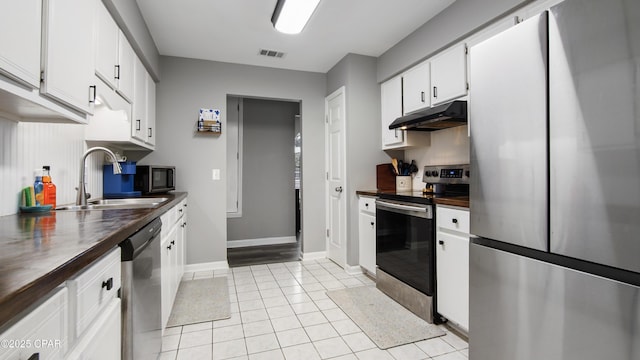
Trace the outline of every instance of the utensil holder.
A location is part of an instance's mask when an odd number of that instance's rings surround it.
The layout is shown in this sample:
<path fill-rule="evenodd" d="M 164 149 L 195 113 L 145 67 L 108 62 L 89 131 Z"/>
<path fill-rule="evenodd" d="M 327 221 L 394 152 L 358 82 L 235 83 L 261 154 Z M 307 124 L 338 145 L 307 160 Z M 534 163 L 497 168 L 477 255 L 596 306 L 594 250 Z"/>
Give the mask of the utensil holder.
<path fill-rule="evenodd" d="M 412 189 L 412 176 L 396 176 L 396 191 L 411 191 Z"/>

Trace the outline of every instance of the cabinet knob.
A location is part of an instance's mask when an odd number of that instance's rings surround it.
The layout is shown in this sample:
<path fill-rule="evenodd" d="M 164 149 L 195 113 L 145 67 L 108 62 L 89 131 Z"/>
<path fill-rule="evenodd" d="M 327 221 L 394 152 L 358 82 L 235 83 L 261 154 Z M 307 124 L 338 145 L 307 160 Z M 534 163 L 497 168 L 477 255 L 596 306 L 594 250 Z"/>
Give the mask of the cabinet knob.
<path fill-rule="evenodd" d="M 423 90 L 421 93 L 421 102 L 423 102 L 424 104 L 425 100 L 425 93 Z"/>
<path fill-rule="evenodd" d="M 370 223 L 372 227 L 373 226 L 376 224 L 373 222 Z"/>
<path fill-rule="evenodd" d="M 437 98 L 437 88 L 435 85 L 433 88 L 433 97 L 436 98 Z"/>
<path fill-rule="evenodd" d="M 181 213 L 183 212 L 183 209 L 181 208 L 177 210 Z"/>
<path fill-rule="evenodd" d="M 142 120 L 138 119 L 136 121 L 136 131 L 140 131 L 141 129 L 141 121 Z"/>
<path fill-rule="evenodd" d="M 443 240 L 439 240 L 438 242 L 440 245 L 444 245 L 444 241 Z"/>
<path fill-rule="evenodd" d="M 166 247 L 168 248 L 166 249 L 171 250 L 172 246 L 173 245 L 170 245 Z"/>
<path fill-rule="evenodd" d="M 367 203 L 365 203 L 365 207 L 367 207 L 368 209 L 369 205 L 368 203 Z"/>
<path fill-rule="evenodd" d="M 103 281 L 102 284 L 102 288 L 106 288 L 107 291 L 111 290 L 113 286 L 113 279 L 112 277 L 107 280 L 108 281 Z"/>
<path fill-rule="evenodd" d="M 175 245 L 175 241 L 173 239 L 171 242 L 171 245 Z"/>
<path fill-rule="evenodd" d="M 457 224 L 458 222 L 459 221 L 455 218 L 453 218 L 452 221 L 452 223 Z"/>

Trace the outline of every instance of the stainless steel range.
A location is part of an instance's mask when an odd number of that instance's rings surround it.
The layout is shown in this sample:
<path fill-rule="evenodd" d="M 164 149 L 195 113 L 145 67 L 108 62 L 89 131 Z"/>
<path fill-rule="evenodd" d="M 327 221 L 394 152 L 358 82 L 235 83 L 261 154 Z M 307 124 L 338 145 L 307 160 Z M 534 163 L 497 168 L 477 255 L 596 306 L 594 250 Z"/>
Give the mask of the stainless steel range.
<path fill-rule="evenodd" d="M 468 196 L 469 182 L 469 165 L 447 165 L 424 167 L 423 180 L 428 185 L 422 190 L 403 192 L 392 192 L 382 193 L 376 203 L 376 241 L 377 287 L 382 291 L 423 319 L 431 323 L 440 321 L 435 308 L 436 289 L 435 284 L 435 202 L 438 197 Z"/>

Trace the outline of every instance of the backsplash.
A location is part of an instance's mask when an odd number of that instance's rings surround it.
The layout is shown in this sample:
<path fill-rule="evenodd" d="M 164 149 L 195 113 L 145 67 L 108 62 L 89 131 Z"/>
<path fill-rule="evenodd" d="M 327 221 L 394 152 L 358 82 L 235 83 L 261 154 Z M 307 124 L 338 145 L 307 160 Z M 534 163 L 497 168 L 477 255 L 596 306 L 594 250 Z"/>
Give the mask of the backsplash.
<path fill-rule="evenodd" d="M 51 165 L 51 177 L 57 188 L 57 205 L 74 203 L 76 198 L 75 188 L 78 182 L 80 161 L 86 147 L 84 139 L 84 126 L 76 124 L 59 124 L 28 122 L 22 122 L 18 123 L 0 118 L 0 136 L 2 149 L 0 155 L 0 216 L 15 214 L 18 210 L 19 193 L 22 188 L 32 184 L 34 180 L 33 174 L 35 169 L 41 169 L 43 165 Z M 87 162 L 86 176 L 87 190 L 95 197 L 102 197 L 102 166 L 104 153 L 91 154 Z"/>
<path fill-rule="evenodd" d="M 405 150 L 404 159 L 406 161 L 416 160 L 419 170 L 413 180 L 412 187 L 417 190 L 422 189 L 426 186 L 422 181 L 422 172 L 424 166 L 429 165 L 468 164 L 470 161 L 470 145 L 467 126 L 459 126 L 457 127 L 431 132 L 431 142 L 429 147 L 421 147 Z"/>

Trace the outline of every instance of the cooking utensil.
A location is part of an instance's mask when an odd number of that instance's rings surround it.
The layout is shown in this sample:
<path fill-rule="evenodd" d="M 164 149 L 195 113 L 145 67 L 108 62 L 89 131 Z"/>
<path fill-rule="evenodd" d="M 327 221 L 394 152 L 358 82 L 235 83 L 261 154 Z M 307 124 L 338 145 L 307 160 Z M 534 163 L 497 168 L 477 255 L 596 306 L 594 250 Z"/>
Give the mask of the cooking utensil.
<path fill-rule="evenodd" d="M 392 158 L 392 164 L 394 171 L 395 175 L 399 175 L 400 173 L 399 174 L 398 164 L 398 160 L 396 158 Z"/>
<path fill-rule="evenodd" d="M 411 174 L 416 173 L 417 173 L 419 169 L 418 170 L 417 164 L 415 160 L 412 160 L 410 165 L 409 167 L 409 171 Z"/>

